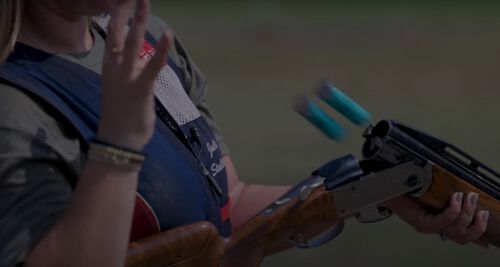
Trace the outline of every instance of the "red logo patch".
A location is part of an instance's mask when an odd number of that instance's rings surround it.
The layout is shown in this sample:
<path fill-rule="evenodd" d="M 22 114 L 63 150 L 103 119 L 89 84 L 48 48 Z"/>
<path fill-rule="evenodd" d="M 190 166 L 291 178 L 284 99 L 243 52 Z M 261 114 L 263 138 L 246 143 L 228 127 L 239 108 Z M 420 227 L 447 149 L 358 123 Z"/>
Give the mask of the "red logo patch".
<path fill-rule="evenodd" d="M 155 52 L 155 49 L 149 42 L 145 41 L 143 43 L 143 48 L 139 55 L 141 59 L 149 60 L 150 59 L 154 56 Z"/>

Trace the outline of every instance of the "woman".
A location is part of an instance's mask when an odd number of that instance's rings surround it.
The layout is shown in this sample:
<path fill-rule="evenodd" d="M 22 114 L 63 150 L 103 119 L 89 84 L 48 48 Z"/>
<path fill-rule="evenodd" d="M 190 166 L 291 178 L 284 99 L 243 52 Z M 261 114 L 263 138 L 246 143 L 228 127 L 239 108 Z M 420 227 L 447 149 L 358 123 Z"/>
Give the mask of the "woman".
<path fill-rule="evenodd" d="M 205 80 L 177 40 L 167 33 L 165 24 L 149 18 L 149 1 L 115 0 L 85 0 L 73 1 L 51 0 L 0 0 L 1 26 L 0 45 L 1 59 L 6 61 L 0 68 L 0 102 L 0 198 L 0 266 L 14 266 L 23 263 L 27 266 L 123 266 L 129 239 L 139 239 L 166 229 L 201 220 L 208 220 L 216 225 L 221 235 L 227 236 L 260 210 L 287 191 L 289 187 L 246 185 L 239 181 L 229 156 L 204 100 Z M 400 217 L 422 232 L 434 233 L 445 232 L 451 240 L 461 243 L 478 241 L 486 229 L 489 211 L 476 211 L 477 195 L 459 193 L 452 196 L 449 207 L 440 215 L 430 215 L 410 199 L 400 198 L 387 203 Z M 89 23 L 89 18 L 110 13 L 110 22 L 106 17 L 94 18 Z"/>

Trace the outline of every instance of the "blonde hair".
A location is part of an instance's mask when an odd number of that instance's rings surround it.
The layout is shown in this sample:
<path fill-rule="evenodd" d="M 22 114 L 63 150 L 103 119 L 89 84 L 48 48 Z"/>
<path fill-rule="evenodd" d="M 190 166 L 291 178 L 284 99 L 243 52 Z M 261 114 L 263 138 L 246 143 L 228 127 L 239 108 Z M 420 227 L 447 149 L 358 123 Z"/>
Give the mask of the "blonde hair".
<path fill-rule="evenodd" d="M 4 61 L 12 51 L 16 42 L 17 38 L 20 28 L 22 11 L 24 0 L 0 0 L 0 63 Z"/>

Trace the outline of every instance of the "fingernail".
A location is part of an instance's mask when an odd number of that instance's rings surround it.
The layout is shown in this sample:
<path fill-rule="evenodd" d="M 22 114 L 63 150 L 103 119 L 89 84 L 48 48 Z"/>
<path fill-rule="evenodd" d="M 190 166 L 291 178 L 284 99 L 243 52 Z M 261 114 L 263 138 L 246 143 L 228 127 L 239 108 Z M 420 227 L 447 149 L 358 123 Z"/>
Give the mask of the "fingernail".
<path fill-rule="evenodd" d="M 482 214 L 483 221 L 488 222 L 490 214 L 490 212 L 488 211 L 484 211 L 483 216 Z"/>
<path fill-rule="evenodd" d="M 456 202 L 461 204 L 463 199 L 463 193 L 461 192 L 459 193 L 457 193 L 456 196 Z"/>
<path fill-rule="evenodd" d="M 470 199 L 470 203 L 475 207 L 477 205 L 478 199 L 478 194 L 476 193 L 471 193 Z"/>

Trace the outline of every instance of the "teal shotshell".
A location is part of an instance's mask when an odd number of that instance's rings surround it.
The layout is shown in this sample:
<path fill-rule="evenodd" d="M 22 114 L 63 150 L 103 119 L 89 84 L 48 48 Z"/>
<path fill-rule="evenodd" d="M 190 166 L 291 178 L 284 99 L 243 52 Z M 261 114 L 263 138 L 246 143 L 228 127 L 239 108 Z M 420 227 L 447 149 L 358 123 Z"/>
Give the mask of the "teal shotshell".
<path fill-rule="evenodd" d="M 318 128 L 325 134 L 330 138 L 339 141 L 343 140 L 346 134 L 346 132 L 344 128 L 334 120 L 316 104 L 308 99 L 303 98 L 298 100 L 295 108 L 297 112 Z"/>
<path fill-rule="evenodd" d="M 318 96 L 329 105 L 340 113 L 349 120 L 354 123 L 361 126 L 365 126 L 369 124 L 371 120 L 371 114 L 368 112 L 357 103 L 348 96 L 338 89 L 332 85 L 327 82 L 324 82 L 318 87 L 317 92 Z"/>

